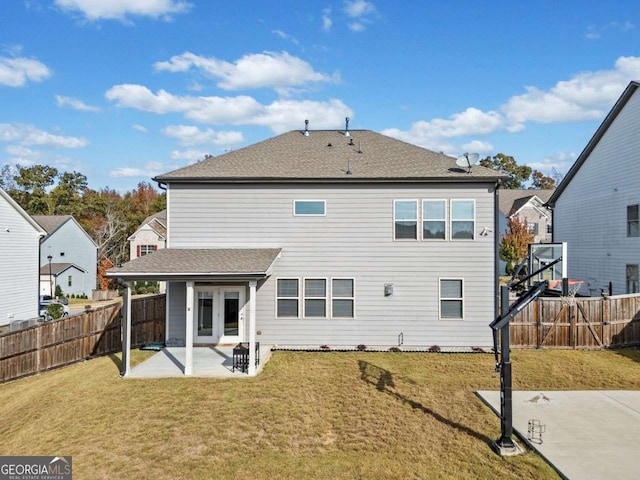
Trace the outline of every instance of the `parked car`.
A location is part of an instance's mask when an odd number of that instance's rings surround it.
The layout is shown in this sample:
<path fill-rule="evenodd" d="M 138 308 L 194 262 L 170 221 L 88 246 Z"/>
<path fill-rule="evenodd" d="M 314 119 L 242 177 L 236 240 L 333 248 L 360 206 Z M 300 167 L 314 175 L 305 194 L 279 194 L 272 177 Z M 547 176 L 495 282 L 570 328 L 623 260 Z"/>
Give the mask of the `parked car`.
<path fill-rule="evenodd" d="M 52 304 L 59 304 L 62 308 L 63 312 L 61 317 L 65 317 L 69 315 L 70 311 L 68 306 L 57 300 L 51 299 L 50 296 L 47 300 L 46 296 L 43 298 L 41 297 L 39 308 L 39 315 L 41 319 L 46 320 L 51 320 L 51 317 L 48 311 L 48 306 Z"/>

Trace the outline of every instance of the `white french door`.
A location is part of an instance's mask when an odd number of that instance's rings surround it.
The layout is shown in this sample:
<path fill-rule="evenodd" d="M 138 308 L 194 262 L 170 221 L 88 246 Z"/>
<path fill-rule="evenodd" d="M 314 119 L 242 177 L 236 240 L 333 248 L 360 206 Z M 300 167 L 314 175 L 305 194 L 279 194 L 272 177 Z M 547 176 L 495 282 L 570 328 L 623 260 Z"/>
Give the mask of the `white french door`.
<path fill-rule="evenodd" d="M 224 287 L 196 287 L 194 298 L 194 343 L 232 343 L 242 341 L 244 326 L 244 286 L 226 286 Z"/>

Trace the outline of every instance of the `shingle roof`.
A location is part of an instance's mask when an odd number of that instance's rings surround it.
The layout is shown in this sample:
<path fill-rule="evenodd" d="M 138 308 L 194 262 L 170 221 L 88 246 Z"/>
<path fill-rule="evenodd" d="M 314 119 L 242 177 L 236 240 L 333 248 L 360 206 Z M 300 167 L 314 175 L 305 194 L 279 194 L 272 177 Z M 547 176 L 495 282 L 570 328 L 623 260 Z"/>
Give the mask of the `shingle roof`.
<path fill-rule="evenodd" d="M 547 202 L 555 190 L 542 190 L 526 189 L 522 190 L 508 189 L 498 189 L 499 205 L 499 209 L 504 215 L 509 216 L 518 210 L 532 198 L 535 196 L 539 198 L 542 202 Z"/>
<path fill-rule="evenodd" d="M 134 259 L 121 266 L 108 269 L 107 277 L 130 277 L 155 275 L 170 278 L 178 276 L 244 276 L 264 276 L 268 274 L 271 266 L 282 250 L 277 248 L 253 249 L 173 249 L 169 248 L 158 250 L 150 254 Z"/>
<path fill-rule="evenodd" d="M 49 235 L 56 230 L 67 221 L 73 217 L 70 215 L 33 215 L 32 217 Z"/>
<path fill-rule="evenodd" d="M 86 271 L 80 267 L 74 264 L 70 263 L 51 263 L 51 275 L 57 275 L 72 267 L 86 273 Z M 40 272 L 39 270 L 40 275 L 48 275 L 50 272 L 48 262 L 40 267 Z"/>
<path fill-rule="evenodd" d="M 293 181 L 338 181 L 343 182 L 404 180 L 439 181 L 491 181 L 504 176 L 498 172 L 481 166 L 475 166 L 470 174 L 456 165 L 454 158 L 438 153 L 368 130 L 352 130 L 347 138 L 343 131 L 316 131 L 306 136 L 300 131 L 292 131 L 217 157 L 210 157 L 196 164 L 155 177 L 155 181 L 170 183 L 175 182 Z"/>

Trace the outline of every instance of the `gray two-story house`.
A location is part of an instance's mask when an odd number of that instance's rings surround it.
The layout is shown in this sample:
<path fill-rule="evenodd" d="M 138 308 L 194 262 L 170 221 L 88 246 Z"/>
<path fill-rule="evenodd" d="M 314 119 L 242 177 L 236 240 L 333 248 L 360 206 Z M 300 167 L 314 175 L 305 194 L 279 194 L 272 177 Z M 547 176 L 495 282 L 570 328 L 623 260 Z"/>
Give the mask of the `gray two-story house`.
<path fill-rule="evenodd" d="M 492 345 L 489 327 L 496 309 L 496 187 L 501 174 L 477 165 L 469 172 L 456 166 L 455 159 L 370 131 L 304 131 L 292 131 L 154 178 L 167 192 L 168 247 L 136 259 L 108 273 L 125 281 L 167 280 L 167 309 L 166 338 L 182 340 L 189 350 L 193 345 L 259 341 L 271 345 L 302 347 L 337 346 L 412 346 L 467 347 Z"/>
<path fill-rule="evenodd" d="M 48 234 L 42 239 L 40 251 L 40 295 L 54 295 L 56 286 L 60 286 L 64 295 L 85 295 L 90 299 L 92 295 L 92 290 L 96 288 L 97 262 L 97 245 L 89 235 L 71 215 L 35 215 L 32 217 Z"/>

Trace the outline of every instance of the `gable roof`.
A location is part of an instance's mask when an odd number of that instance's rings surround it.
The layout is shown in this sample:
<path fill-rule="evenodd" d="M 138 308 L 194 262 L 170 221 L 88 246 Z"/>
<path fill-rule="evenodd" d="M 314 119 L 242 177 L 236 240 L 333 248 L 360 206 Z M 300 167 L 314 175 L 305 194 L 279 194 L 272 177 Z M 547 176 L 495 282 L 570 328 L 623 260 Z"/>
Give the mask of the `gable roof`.
<path fill-rule="evenodd" d="M 70 263 L 51 263 L 51 274 L 56 276 L 62 273 L 66 270 L 70 268 L 74 268 L 86 274 L 86 270 L 74 264 Z M 50 271 L 49 270 L 49 263 L 40 266 L 40 275 L 49 275 Z"/>
<path fill-rule="evenodd" d="M 138 232 L 144 227 L 148 225 L 152 230 L 160 236 L 166 239 L 167 235 L 167 210 L 165 209 L 149 216 L 145 219 L 131 236 L 129 236 L 127 240 L 129 241 L 133 240 Z"/>
<path fill-rule="evenodd" d="M 14 209 L 16 210 L 18 214 L 24 218 L 41 236 L 45 236 L 46 232 L 25 210 L 4 190 L 0 187 L 0 197 L 5 199 L 8 204 Z"/>
<path fill-rule="evenodd" d="M 97 248 L 97 244 L 81 225 L 77 222 L 73 216 L 69 215 L 34 215 L 33 218 L 46 232 L 48 237 L 69 221 L 71 221 L 76 224 L 80 231 L 82 231 L 85 235 Z"/>
<path fill-rule="evenodd" d="M 453 157 L 438 153 L 368 130 L 351 130 L 348 137 L 344 131 L 326 130 L 313 130 L 306 135 L 301 131 L 291 131 L 232 152 L 215 157 L 210 157 L 198 163 L 156 177 L 152 180 L 162 183 L 277 182 L 337 182 L 344 183 L 399 181 L 478 182 L 492 182 L 504 177 L 500 172 L 477 165 L 473 168 L 471 173 L 457 166 Z"/>
<path fill-rule="evenodd" d="M 558 199 L 581 167 L 607 131 L 618 115 L 622 111 L 626 104 L 633 95 L 640 85 L 640 83 L 635 81 L 631 81 L 614 105 L 583 150 L 569 170 L 549 200 L 548 203 L 553 207 Z"/>
<path fill-rule="evenodd" d="M 514 189 L 498 189 L 499 209 L 506 217 L 512 215 L 518 211 L 532 199 L 536 196 L 542 203 L 546 203 L 555 190 Z"/>

